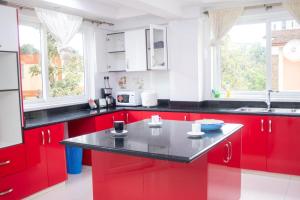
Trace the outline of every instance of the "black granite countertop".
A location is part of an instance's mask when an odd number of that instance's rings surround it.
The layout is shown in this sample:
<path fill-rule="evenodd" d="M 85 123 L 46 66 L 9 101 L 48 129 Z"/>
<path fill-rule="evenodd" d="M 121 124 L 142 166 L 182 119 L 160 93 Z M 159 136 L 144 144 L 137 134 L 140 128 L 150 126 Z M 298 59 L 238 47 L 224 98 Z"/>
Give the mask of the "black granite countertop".
<path fill-rule="evenodd" d="M 79 107 L 70 109 L 61 108 L 57 110 L 53 111 L 46 110 L 30 112 L 31 114 L 25 113 L 25 124 L 24 129 L 29 129 L 52 124 L 71 121 L 72 120 L 96 116 L 113 112 L 125 110 L 150 111 L 180 112 L 197 113 L 227 114 L 255 115 L 261 115 L 284 116 L 289 116 L 300 117 L 300 113 L 283 113 L 261 112 L 255 112 L 237 111 L 234 109 L 241 107 L 265 107 L 265 102 L 238 102 L 228 101 L 224 102 L 216 101 L 209 101 L 207 102 L 197 102 L 187 103 L 185 102 L 175 103 L 171 105 L 163 105 L 155 107 L 148 108 L 140 106 L 136 107 L 119 107 L 104 109 L 91 110 L 84 106 Z M 300 104 L 284 103 L 279 103 L 274 106 L 279 107 L 300 108 Z"/>
<path fill-rule="evenodd" d="M 148 124 L 150 120 L 145 120 L 127 125 L 128 134 L 122 138 L 116 138 L 111 134 L 110 130 L 106 130 L 93 133 L 72 138 L 62 141 L 63 144 L 67 145 L 83 147 L 83 148 L 88 149 L 113 152 L 126 154 L 173 161 L 182 162 L 190 162 L 205 153 L 210 149 L 243 127 L 239 124 L 225 124 L 220 130 L 206 133 L 201 138 L 189 138 L 186 133 L 191 130 L 192 122 L 184 121 L 163 120 L 161 128 L 151 128 Z"/>

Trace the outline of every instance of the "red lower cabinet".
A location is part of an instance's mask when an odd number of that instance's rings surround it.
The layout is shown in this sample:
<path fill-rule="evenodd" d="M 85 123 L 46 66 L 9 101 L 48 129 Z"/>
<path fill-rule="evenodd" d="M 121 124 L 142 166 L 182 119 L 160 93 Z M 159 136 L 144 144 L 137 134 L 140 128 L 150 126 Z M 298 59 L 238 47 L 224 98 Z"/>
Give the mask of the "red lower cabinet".
<path fill-rule="evenodd" d="M 24 131 L 24 141 L 26 149 L 26 153 L 27 167 L 25 176 L 27 191 L 27 195 L 30 195 L 48 187 L 63 181 L 67 180 L 66 167 L 66 163 L 65 150 L 64 146 L 58 143 L 64 138 L 64 124 L 56 124 L 58 125 L 47 126 L 39 128 Z"/>
<path fill-rule="evenodd" d="M 241 182 L 241 170 L 240 166 L 241 154 L 241 136 L 240 132 L 235 134 L 219 144 L 211 150 L 209 151 L 208 156 L 208 200 L 240 200 Z"/>
<path fill-rule="evenodd" d="M 267 170 L 270 172 L 282 173 L 296 175 L 300 175 L 300 150 L 299 146 L 300 142 L 300 118 L 294 117 L 285 117 L 281 116 L 275 117 L 269 117 L 267 123 L 268 124 L 267 131 L 268 141 L 267 164 Z"/>
<path fill-rule="evenodd" d="M 244 125 L 242 132 L 242 145 L 241 168 L 247 169 L 265 171 L 267 170 L 267 161 L 266 157 L 267 151 L 267 142 L 268 136 L 267 132 L 268 126 L 268 118 L 265 116 L 248 115 L 214 114 L 190 114 L 190 119 L 195 120 L 207 118 L 208 119 L 218 119 L 222 120 L 226 123 L 239 123 Z"/>

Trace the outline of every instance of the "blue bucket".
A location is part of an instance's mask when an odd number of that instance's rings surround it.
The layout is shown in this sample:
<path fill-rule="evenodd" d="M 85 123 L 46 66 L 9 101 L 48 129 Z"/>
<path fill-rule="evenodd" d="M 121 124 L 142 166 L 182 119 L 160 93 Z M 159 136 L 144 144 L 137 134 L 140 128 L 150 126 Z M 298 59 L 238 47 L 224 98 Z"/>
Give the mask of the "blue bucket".
<path fill-rule="evenodd" d="M 67 172 L 70 174 L 80 174 L 82 170 L 82 158 L 83 152 L 82 148 L 78 147 L 70 146 L 66 146 L 66 152 L 67 168 Z"/>

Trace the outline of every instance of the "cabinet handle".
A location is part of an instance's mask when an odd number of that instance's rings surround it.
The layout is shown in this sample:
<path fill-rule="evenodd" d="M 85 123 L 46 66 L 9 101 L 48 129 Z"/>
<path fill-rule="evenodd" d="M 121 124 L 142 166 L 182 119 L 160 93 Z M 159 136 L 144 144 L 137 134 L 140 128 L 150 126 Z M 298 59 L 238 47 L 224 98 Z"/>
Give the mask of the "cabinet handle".
<path fill-rule="evenodd" d="M 45 145 L 45 136 L 44 131 L 41 131 L 42 137 L 42 145 Z"/>
<path fill-rule="evenodd" d="M 229 160 L 233 159 L 232 158 L 233 151 L 232 148 L 232 144 L 229 140 L 228 144 L 229 142 L 230 149 L 230 153 Z"/>
<path fill-rule="evenodd" d="M 273 132 L 272 131 L 272 120 L 269 120 L 269 133 Z"/>
<path fill-rule="evenodd" d="M 12 162 L 9 160 L 7 160 L 3 162 L 0 162 L 0 166 L 4 166 L 10 164 Z"/>
<path fill-rule="evenodd" d="M 48 144 L 52 143 L 51 142 L 51 133 L 49 129 L 47 130 L 48 134 Z"/>
<path fill-rule="evenodd" d="M 129 119 L 129 115 L 130 114 L 126 113 L 126 123 L 128 123 Z"/>
<path fill-rule="evenodd" d="M 187 121 L 187 116 L 185 115 L 184 117 L 184 121 Z"/>
<path fill-rule="evenodd" d="M 229 144 L 227 143 L 226 142 L 225 146 L 227 149 L 227 155 L 226 159 L 223 159 L 224 163 L 228 163 L 229 161 L 230 155 L 229 157 L 230 153 L 228 152 L 230 152 L 229 148 Z"/>
<path fill-rule="evenodd" d="M 261 119 L 261 132 L 264 132 L 264 121 L 265 120 Z"/>
<path fill-rule="evenodd" d="M 1 192 L 0 191 L 0 196 L 3 196 L 13 192 L 13 188 L 11 188 L 5 191 Z"/>

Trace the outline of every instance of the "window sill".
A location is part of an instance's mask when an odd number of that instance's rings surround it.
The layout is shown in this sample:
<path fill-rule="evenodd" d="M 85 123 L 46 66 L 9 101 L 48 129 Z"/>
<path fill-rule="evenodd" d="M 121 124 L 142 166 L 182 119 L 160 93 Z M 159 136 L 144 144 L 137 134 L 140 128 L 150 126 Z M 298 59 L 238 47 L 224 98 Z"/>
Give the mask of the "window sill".
<path fill-rule="evenodd" d="M 24 102 L 24 112 L 34 111 L 46 109 L 56 108 L 61 107 L 74 105 L 86 103 L 88 102 L 88 100 L 84 98 L 85 99 L 81 98 L 80 99 L 72 100 L 73 101 L 67 100 L 54 100 L 46 102 L 45 101 L 37 102 L 33 103 L 33 102 L 28 103 Z"/>

